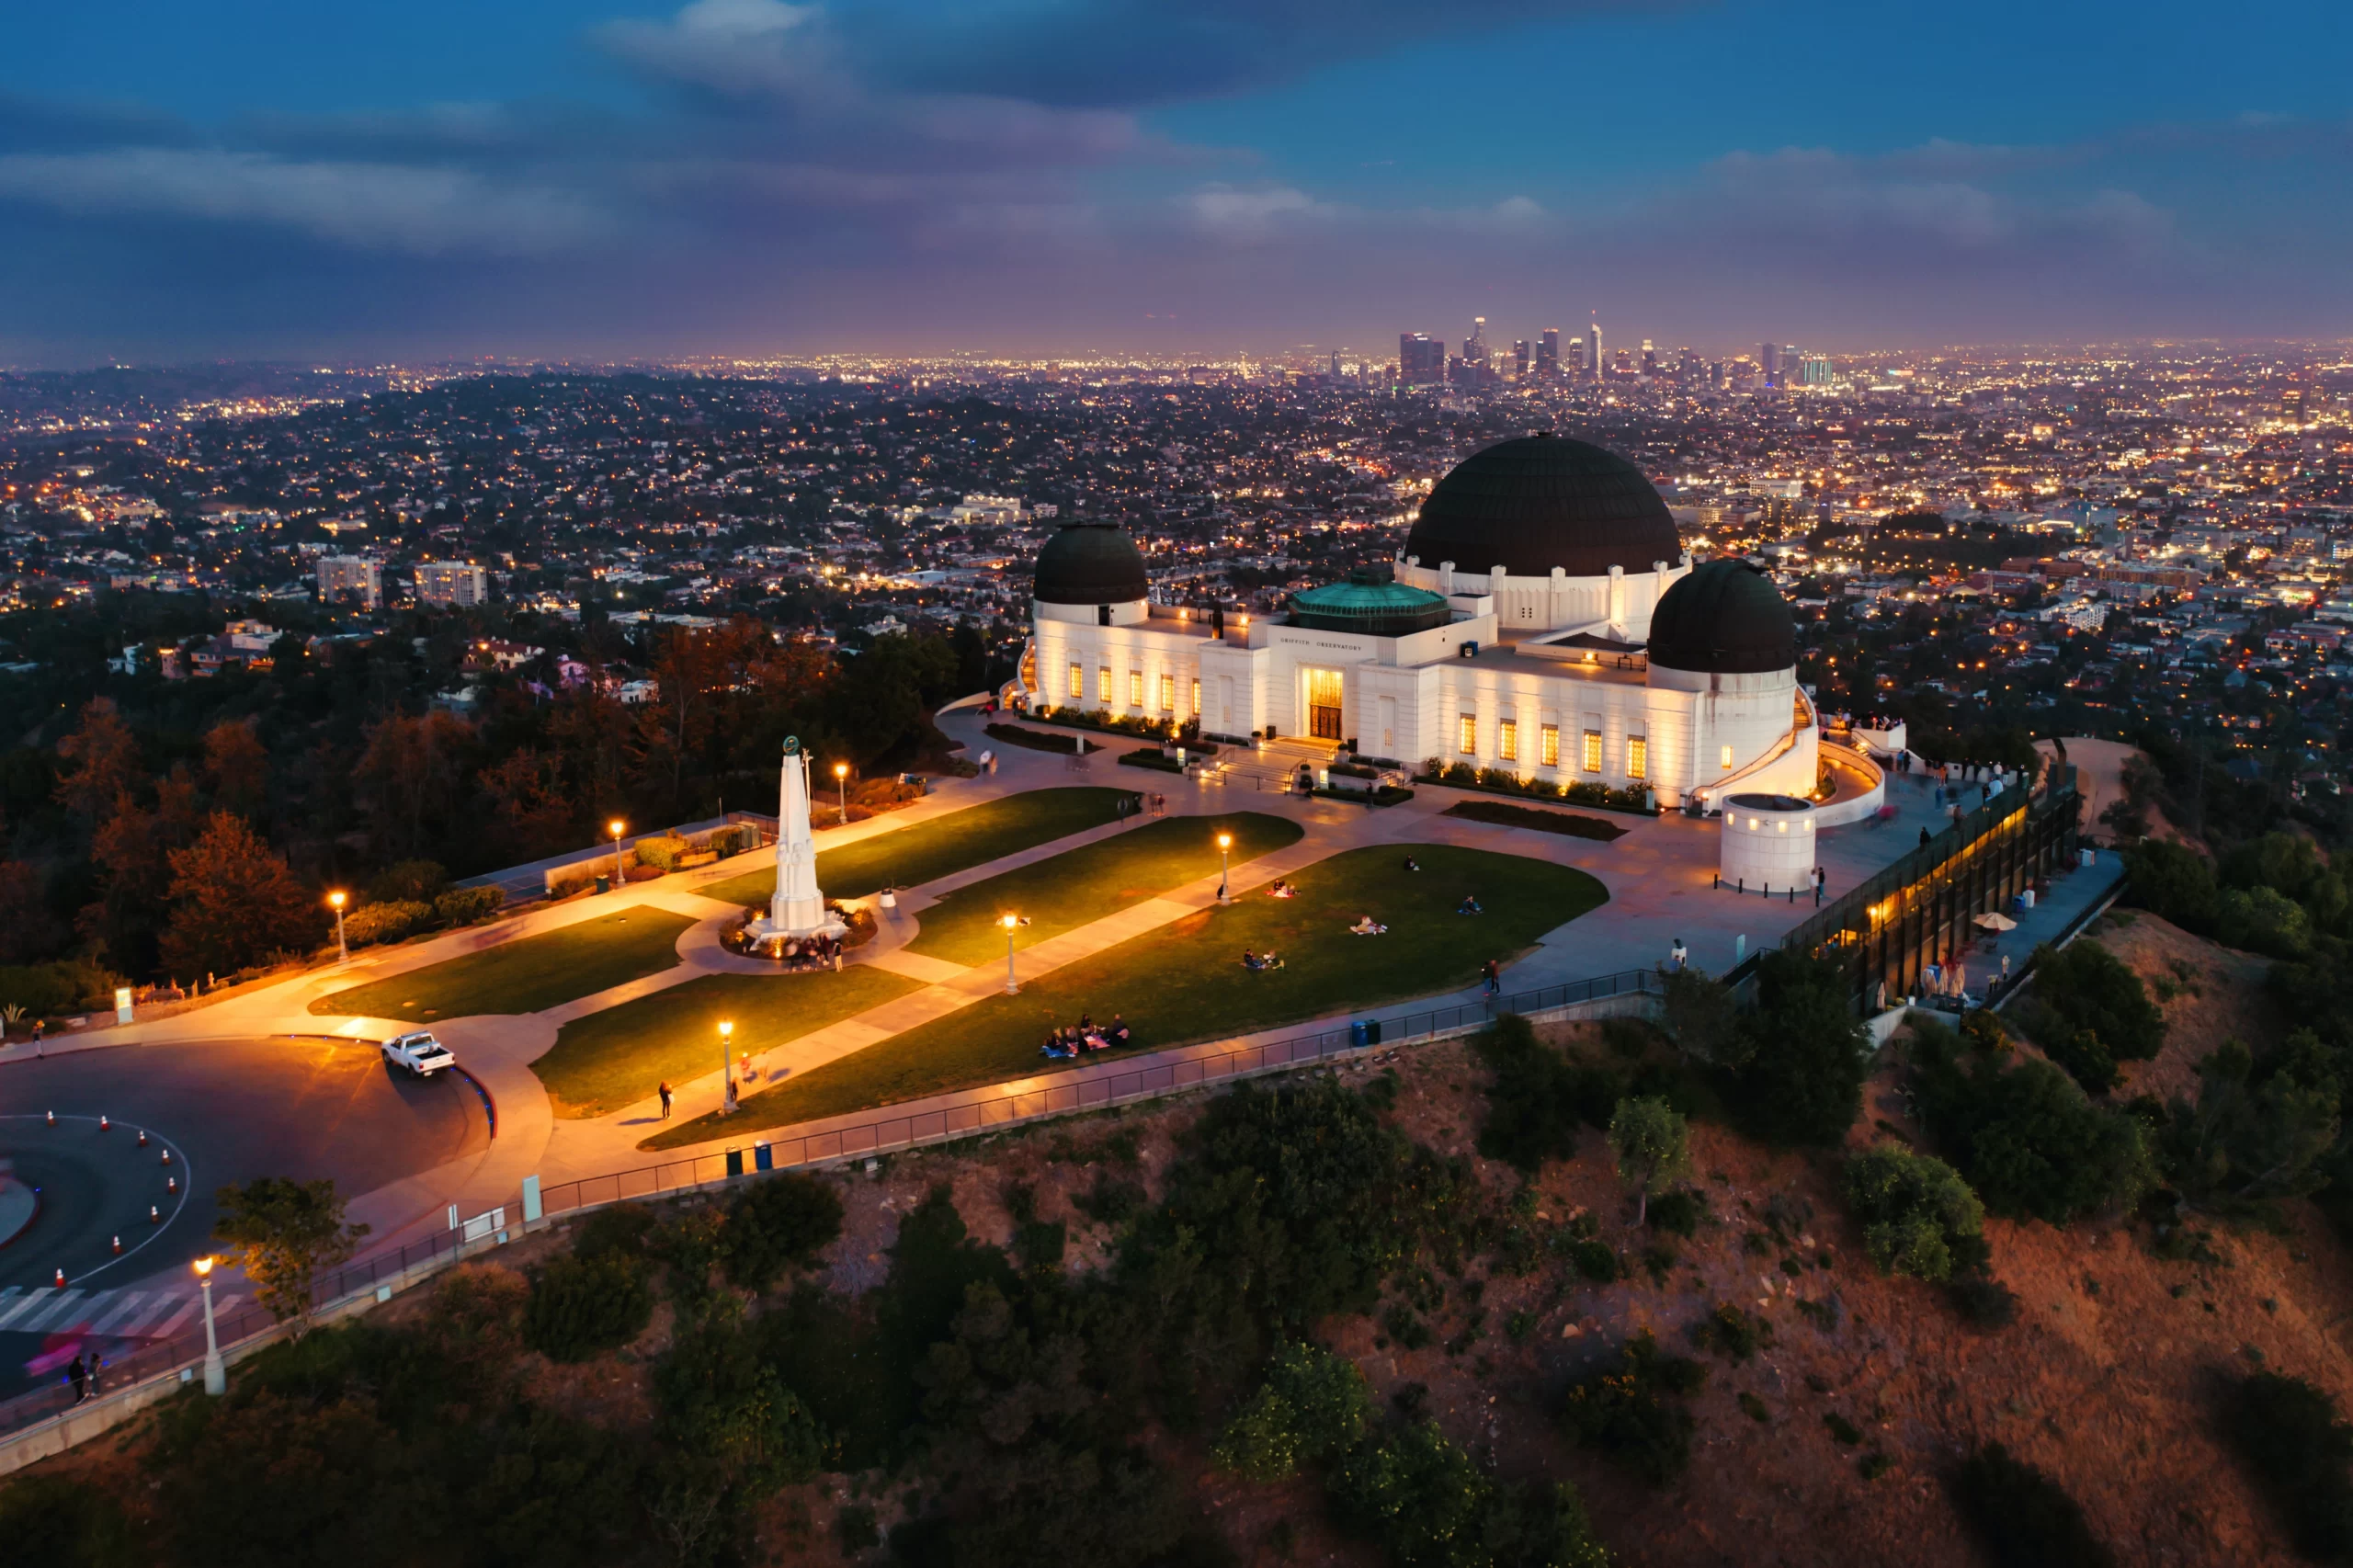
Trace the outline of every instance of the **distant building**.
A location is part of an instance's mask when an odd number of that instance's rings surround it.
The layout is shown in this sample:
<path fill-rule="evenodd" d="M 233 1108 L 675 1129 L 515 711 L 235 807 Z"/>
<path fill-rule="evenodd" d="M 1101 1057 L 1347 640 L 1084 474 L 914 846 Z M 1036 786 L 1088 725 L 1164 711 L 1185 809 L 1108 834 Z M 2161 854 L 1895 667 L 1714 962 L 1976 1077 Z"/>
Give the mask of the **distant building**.
<path fill-rule="evenodd" d="M 1586 351 L 1584 368 L 1588 380 L 1598 381 L 1603 376 L 1603 341 L 1601 328 L 1595 323 L 1590 324 L 1585 341 Z"/>
<path fill-rule="evenodd" d="M 1557 376 L 1560 369 L 1560 329 L 1554 327 L 1542 330 L 1537 344 L 1535 367 L 1538 376 L 1542 379 L 1552 379 Z"/>
<path fill-rule="evenodd" d="M 375 560 L 358 556 L 322 554 L 316 564 L 317 595 L 322 601 L 333 603 L 349 596 L 357 597 L 365 608 L 377 608 L 381 603 L 381 566 Z"/>
<path fill-rule="evenodd" d="M 1400 335 L 1398 380 L 1404 384 L 1412 385 L 1439 383 L 1446 379 L 1446 355 L 1444 343 L 1421 333 L 1407 333 Z"/>
<path fill-rule="evenodd" d="M 438 562 L 427 561 L 417 563 L 415 574 L 417 599 L 425 605 L 441 607 L 470 607 L 487 602 L 487 575 L 481 566 L 469 562 Z"/>
<path fill-rule="evenodd" d="M 1762 383 L 1768 387 L 1777 387 L 1782 383 L 1782 375 L 1779 346 L 1771 342 L 1766 342 L 1759 345 L 1759 365 Z"/>

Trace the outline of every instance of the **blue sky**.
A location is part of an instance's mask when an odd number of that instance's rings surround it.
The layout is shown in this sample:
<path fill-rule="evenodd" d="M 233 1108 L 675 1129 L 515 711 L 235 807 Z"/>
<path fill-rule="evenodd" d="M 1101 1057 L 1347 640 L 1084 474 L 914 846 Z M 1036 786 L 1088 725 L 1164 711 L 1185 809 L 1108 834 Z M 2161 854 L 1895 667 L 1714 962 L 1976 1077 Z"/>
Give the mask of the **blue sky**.
<path fill-rule="evenodd" d="M 2342 335 L 2353 329 L 2353 11 L 2312 0 L 2243 6 L 1990 0 L 1975 5 L 1366 0 L 695 0 L 690 4 L 412 0 L 405 5 L 86 0 L 11 15 L 0 60 L 0 363 L 209 358 L 644 357 L 785 351 L 1261 352 L 1303 343 L 1378 349 L 1409 328 L 1460 336 L 1476 312 L 1504 339 L 1597 313 L 1615 336 L 1728 348 L 1768 336 L 1836 349 L 2118 336 Z"/>

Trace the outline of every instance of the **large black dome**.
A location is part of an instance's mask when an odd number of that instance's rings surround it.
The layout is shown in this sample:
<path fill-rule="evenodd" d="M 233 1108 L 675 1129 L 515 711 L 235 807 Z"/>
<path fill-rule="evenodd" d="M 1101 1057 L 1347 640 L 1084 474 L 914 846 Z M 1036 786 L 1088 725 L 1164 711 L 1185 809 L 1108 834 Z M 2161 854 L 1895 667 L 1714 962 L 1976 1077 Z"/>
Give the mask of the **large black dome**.
<path fill-rule="evenodd" d="M 1547 433 L 1498 443 L 1466 458 L 1439 481 L 1423 505 L 1404 550 L 1427 568 L 1452 561 L 1459 572 L 1483 574 L 1500 563 L 1511 575 L 1543 577 L 1557 566 L 1573 577 L 1604 576 L 1613 565 L 1630 572 L 1649 571 L 1656 562 L 1677 562 L 1683 548 L 1665 501 L 1635 465 L 1600 447 Z"/>
<path fill-rule="evenodd" d="M 1043 547 L 1036 562 L 1034 598 L 1049 604 L 1098 606 L 1145 599 L 1148 588 L 1144 561 L 1126 529 L 1111 523 L 1078 522 L 1063 524 Z"/>
<path fill-rule="evenodd" d="M 1671 585 L 1656 605 L 1651 622 L 1647 655 L 1651 665 L 1677 670 L 1719 674 L 1745 674 L 1791 670 L 1796 665 L 1796 631 L 1791 611 L 1765 571 L 1739 559 L 1720 559 L 1702 563 Z"/>

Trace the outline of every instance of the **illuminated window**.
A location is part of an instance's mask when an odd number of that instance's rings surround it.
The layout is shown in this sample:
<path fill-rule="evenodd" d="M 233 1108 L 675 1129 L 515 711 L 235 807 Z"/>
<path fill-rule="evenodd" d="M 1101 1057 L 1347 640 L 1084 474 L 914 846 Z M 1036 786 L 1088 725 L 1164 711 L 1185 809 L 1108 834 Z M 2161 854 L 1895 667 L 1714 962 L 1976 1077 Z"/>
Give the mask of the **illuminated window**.
<path fill-rule="evenodd" d="M 1097 701 L 1100 707 L 1108 708 L 1112 702 L 1111 669 L 1108 666 L 1098 666 L 1097 676 Z"/>
<path fill-rule="evenodd" d="M 1143 703 L 1143 678 L 1141 671 L 1131 669 L 1128 672 L 1129 677 L 1128 706 L 1140 709 Z"/>
<path fill-rule="evenodd" d="M 1583 733 L 1582 757 L 1582 770 L 1590 773 L 1599 773 L 1602 767 L 1602 736 L 1600 731 L 1588 729 Z"/>
<path fill-rule="evenodd" d="M 1083 666 L 1079 663 L 1072 662 L 1068 666 L 1067 690 L 1066 695 L 1069 700 L 1076 702 L 1084 699 Z"/>
<path fill-rule="evenodd" d="M 1498 734 L 1498 756 L 1504 761 L 1513 761 L 1518 759 L 1517 734 L 1517 720 L 1506 719 L 1500 722 Z"/>
<path fill-rule="evenodd" d="M 1627 774 L 1630 778 L 1640 779 L 1646 778 L 1647 757 L 1646 738 L 1640 736 L 1629 736 L 1627 743 Z"/>
<path fill-rule="evenodd" d="M 1460 754 L 1465 756 L 1477 755 L 1477 722 L 1474 713 L 1461 713 L 1459 717 L 1458 747 Z"/>
<path fill-rule="evenodd" d="M 1548 767 L 1558 767 L 1560 760 L 1559 728 L 1554 724 L 1545 724 L 1540 727 L 1540 737 L 1541 765 Z"/>
<path fill-rule="evenodd" d="M 1164 713 L 1173 712 L 1176 705 L 1176 680 L 1172 674 L 1162 674 L 1159 683 L 1159 710 Z"/>
<path fill-rule="evenodd" d="M 1190 716 L 1197 719 L 1201 716 L 1201 679 L 1196 676 L 1191 679 L 1190 687 Z"/>
<path fill-rule="evenodd" d="M 1720 767 L 1726 768 L 1732 767 L 1733 759 L 1733 747 L 1727 744 L 1721 748 L 1721 755 Z"/>

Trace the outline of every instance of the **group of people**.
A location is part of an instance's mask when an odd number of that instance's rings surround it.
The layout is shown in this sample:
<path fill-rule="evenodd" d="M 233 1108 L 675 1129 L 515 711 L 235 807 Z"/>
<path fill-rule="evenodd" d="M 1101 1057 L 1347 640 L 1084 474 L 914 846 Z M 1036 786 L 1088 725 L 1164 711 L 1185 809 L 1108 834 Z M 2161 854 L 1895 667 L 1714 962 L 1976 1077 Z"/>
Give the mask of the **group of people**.
<path fill-rule="evenodd" d="M 1123 1047 L 1131 1042 L 1131 1030 L 1117 1012 L 1110 1023 L 1098 1028 L 1085 1013 L 1075 1027 L 1065 1026 L 1049 1032 L 1041 1047 L 1040 1056 L 1054 1060 L 1069 1060 L 1087 1053 Z"/>
<path fill-rule="evenodd" d="M 1297 889 L 1284 879 L 1277 877 L 1267 889 L 1268 896 L 1278 899 L 1289 899 L 1297 897 Z"/>
<path fill-rule="evenodd" d="M 1466 894 L 1458 905 L 1456 911 L 1457 915 L 1476 915 L 1483 914 L 1483 907 L 1473 894 Z"/>
<path fill-rule="evenodd" d="M 1386 934 L 1388 927 L 1384 925 L 1377 922 L 1368 913 L 1348 928 L 1351 934 L 1360 936 L 1374 936 Z"/>
<path fill-rule="evenodd" d="M 843 947 L 841 939 L 834 937 L 813 936 L 809 937 L 786 939 L 779 951 L 779 957 L 789 969 L 837 968 Z"/>
<path fill-rule="evenodd" d="M 1246 971 L 1256 971 L 1279 970 L 1285 967 L 1284 960 L 1274 953 L 1258 954 L 1246 947 L 1243 951 L 1241 964 Z"/>

